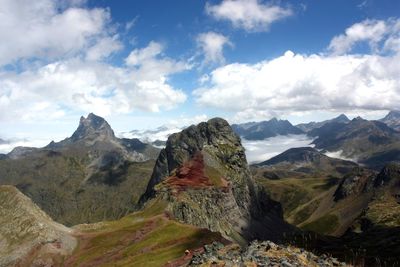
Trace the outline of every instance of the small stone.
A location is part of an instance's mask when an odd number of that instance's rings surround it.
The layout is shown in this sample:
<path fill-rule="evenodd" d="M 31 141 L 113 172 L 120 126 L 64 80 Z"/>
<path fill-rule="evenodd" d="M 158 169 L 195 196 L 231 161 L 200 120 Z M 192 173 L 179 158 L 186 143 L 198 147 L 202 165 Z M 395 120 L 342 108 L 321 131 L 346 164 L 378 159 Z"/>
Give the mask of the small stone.
<path fill-rule="evenodd" d="M 292 267 L 294 266 L 287 261 L 285 260 L 281 262 L 281 267 Z"/>

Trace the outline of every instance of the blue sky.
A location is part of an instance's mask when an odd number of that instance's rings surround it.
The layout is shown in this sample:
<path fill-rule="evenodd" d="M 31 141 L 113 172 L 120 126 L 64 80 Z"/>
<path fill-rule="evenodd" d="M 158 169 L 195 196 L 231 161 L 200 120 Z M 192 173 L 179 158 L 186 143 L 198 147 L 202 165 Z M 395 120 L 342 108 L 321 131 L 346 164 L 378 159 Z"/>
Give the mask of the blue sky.
<path fill-rule="evenodd" d="M 257 0 L 168 1 L 44 0 L 0 0 L 0 139 L 39 139 L 43 141 L 58 140 L 71 134 L 76 127 L 80 116 L 92 112 L 105 117 L 117 132 L 154 127 L 164 124 L 191 124 L 219 115 L 233 122 L 240 122 L 269 119 L 273 117 L 287 118 L 294 123 L 325 119 L 343 113 L 353 116 L 360 115 L 369 118 L 379 118 L 389 110 L 399 108 L 400 88 L 400 0 L 277 1 Z"/>

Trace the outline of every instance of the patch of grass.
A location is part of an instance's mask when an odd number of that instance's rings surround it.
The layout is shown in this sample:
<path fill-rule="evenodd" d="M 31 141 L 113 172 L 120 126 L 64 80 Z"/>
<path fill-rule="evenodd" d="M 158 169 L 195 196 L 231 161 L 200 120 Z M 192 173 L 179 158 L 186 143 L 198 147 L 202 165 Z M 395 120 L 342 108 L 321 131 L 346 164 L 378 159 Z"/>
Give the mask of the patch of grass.
<path fill-rule="evenodd" d="M 302 227 L 303 230 L 313 231 L 320 234 L 328 234 L 333 232 L 339 225 L 339 220 L 337 216 L 333 214 L 327 214 L 310 223 L 307 224 Z"/>
<path fill-rule="evenodd" d="M 91 231 L 84 231 L 80 240 L 79 246 L 71 257 L 65 261 L 70 266 L 162 266 L 169 262 L 177 259 L 183 256 L 186 249 L 194 249 L 216 240 L 221 240 L 220 234 L 210 232 L 210 231 L 183 224 L 167 218 L 164 214 L 165 207 L 165 202 L 156 199 L 149 204 L 143 211 L 134 213 L 119 220 L 105 223 L 102 227 Z"/>

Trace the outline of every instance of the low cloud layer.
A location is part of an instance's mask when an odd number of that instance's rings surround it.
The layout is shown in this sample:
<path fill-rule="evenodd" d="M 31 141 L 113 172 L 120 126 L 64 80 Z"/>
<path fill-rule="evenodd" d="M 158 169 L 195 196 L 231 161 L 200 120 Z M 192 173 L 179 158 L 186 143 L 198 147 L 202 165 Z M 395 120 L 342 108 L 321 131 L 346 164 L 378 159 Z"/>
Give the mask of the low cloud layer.
<path fill-rule="evenodd" d="M 285 151 L 290 148 L 297 147 L 303 147 L 310 146 L 312 139 L 305 135 L 290 135 L 286 136 L 278 136 L 259 141 L 253 141 L 242 139 L 242 145 L 245 147 L 247 160 L 251 164 L 258 163 L 269 159 Z"/>

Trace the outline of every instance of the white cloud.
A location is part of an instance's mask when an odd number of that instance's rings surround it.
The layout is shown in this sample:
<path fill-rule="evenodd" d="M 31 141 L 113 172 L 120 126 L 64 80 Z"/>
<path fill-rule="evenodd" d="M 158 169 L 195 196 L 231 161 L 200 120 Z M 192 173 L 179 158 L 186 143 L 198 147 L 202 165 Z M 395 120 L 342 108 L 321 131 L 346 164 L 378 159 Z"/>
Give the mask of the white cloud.
<path fill-rule="evenodd" d="M 228 45 L 232 46 L 232 44 L 229 40 L 229 38 L 221 34 L 213 32 L 205 32 L 207 33 L 202 33 L 198 35 L 196 39 L 198 47 L 200 48 L 202 53 L 204 57 L 204 64 L 215 63 L 223 63 L 225 60 L 223 53 L 224 46 Z"/>
<path fill-rule="evenodd" d="M 400 97 L 400 55 L 383 56 L 375 55 L 346 55 L 342 56 L 302 55 L 288 51 L 283 55 L 272 60 L 267 60 L 254 64 L 231 64 L 217 68 L 210 75 L 209 85 L 201 87 L 194 91 L 194 95 L 198 104 L 235 112 L 237 116 L 248 117 L 253 114 L 267 113 L 271 110 L 278 113 L 286 113 L 296 111 L 336 110 L 349 110 L 353 109 L 370 110 L 385 110 L 398 108 Z"/>
<path fill-rule="evenodd" d="M 168 82 L 169 75 L 186 69 L 186 65 L 181 62 L 177 62 L 167 58 L 161 57 L 154 53 L 142 62 L 137 62 L 135 67 L 114 67 L 104 63 L 83 61 L 79 59 L 73 59 L 51 63 L 36 70 L 28 70 L 21 73 L 4 72 L 0 73 L 0 120 L 17 120 L 44 119 L 50 116 L 57 117 L 62 117 L 65 111 L 86 112 L 92 112 L 104 116 L 112 114 L 128 113 L 134 110 L 140 110 L 156 112 L 162 109 L 170 109 L 186 100 L 186 95 L 180 90 L 173 88 Z M 152 43 L 142 51 L 147 51 L 156 43 Z M 139 52 L 138 57 L 143 57 Z"/>
<path fill-rule="evenodd" d="M 210 15 L 219 20 L 227 20 L 231 22 L 234 27 L 241 28 L 247 31 L 268 31 L 272 23 L 292 15 L 293 13 L 290 8 L 286 8 L 270 3 L 263 4 L 260 0 L 224 0 L 218 5 L 212 5 L 208 3 L 206 5 L 206 12 Z"/>
<path fill-rule="evenodd" d="M 284 136 L 277 136 L 257 141 L 242 139 L 242 143 L 245 148 L 246 157 L 249 163 L 252 164 L 258 163 L 269 159 L 291 148 L 296 147 L 306 147 L 311 146 L 312 140 L 308 136 L 304 135 L 288 135 Z"/>
<path fill-rule="evenodd" d="M 371 20 L 367 19 L 359 23 L 354 24 L 345 30 L 345 33 L 334 37 L 329 45 L 328 49 L 332 54 L 339 55 L 349 52 L 359 43 L 366 42 L 374 53 L 385 51 L 400 51 L 400 19 L 376 20 Z"/>
<path fill-rule="evenodd" d="M 103 38 L 96 43 L 96 44 L 89 48 L 86 54 L 86 59 L 90 61 L 96 61 L 101 60 L 108 57 L 109 56 L 113 53 L 118 51 L 122 49 L 123 47 L 122 43 L 118 40 L 118 35 L 114 35 L 113 37 L 107 37 Z"/>
<path fill-rule="evenodd" d="M 84 52 L 84 49 L 95 44 L 104 37 L 108 37 L 109 31 L 110 15 L 108 10 L 99 8 L 91 9 L 87 9 L 79 7 L 84 1 L 79 0 L 69 2 L 63 1 L 39 0 L 32 1 L 26 0 L 0 0 L 0 39 L 3 40 L 0 44 L 0 66 L 14 63 L 21 59 L 58 59 Z"/>
<path fill-rule="evenodd" d="M 135 66 L 140 65 L 145 62 L 149 60 L 153 59 L 161 53 L 163 49 L 162 45 L 159 43 L 153 41 L 152 40 L 147 47 L 141 49 L 137 49 L 133 50 L 125 60 L 127 65 Z"/>

